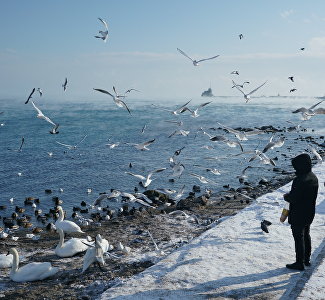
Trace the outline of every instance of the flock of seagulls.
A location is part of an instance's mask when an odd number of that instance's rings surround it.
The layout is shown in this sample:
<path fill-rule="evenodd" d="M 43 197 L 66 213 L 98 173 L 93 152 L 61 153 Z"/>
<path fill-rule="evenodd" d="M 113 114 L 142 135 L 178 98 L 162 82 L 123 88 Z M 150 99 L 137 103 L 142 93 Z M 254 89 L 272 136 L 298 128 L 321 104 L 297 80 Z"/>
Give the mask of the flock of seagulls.
<path fill-rule="evenodd" d="M 97 263 L 100 268 L 105 264 L 104 255 L 112 249 L 112 245 L 98 234 L 94 241 L 90 238 L 71 238 L 65 242 L 65 233 L 85 233 L 77 223 L 64 219 L 64 212 L 61 206 L 57 205 L 59 216 L 54 225 L 59 237 L 59 242 L 54 251 L 56 255 L 63 258 L 72 256 L 85 251 L 82 272 L 85 272 L 91 264 Z M 244 131 L 232 128 L 227 125 L 216 122 L 220 127 L 213 130 L 219 130 L 219 134 L 213 135 L 206 129 L 200 128 L 196 134 L 201 133 L 211 143 L 201 147 L 207 149 L 214 149 L 213 143 L 222 143 L 228 147 L 233 148 L 238 147 L 240 151 L 239 155 L 253 155 L 245 160 L 249 163 L 257 160 L 264 165 L 276 166 L 275 160 L 267 156 L 272 149 L 282 147 L 286 138 L 272 135 L 269 141 L 261 150 L 257 149 L 245 151 L 243 142 L 256 135 L 265 134 L 264 130 L 255 129 L 248 131 Z M 19 255 L 16 248 L 10 248 L 9 255 L 5 258 L 0 254 L 0 266 L 11 266 L 10 278 L 14 281 L 19 282 L 42 280 L 56 274 L 59 269 L 52 266 L 50 262 L 38 263 L 31 263 L 19 268 Z M 120 197 L 124 197 L 131 203 L 136 202 L 144 206 L 155 208 L 152 200 L 142 193 L 131 193 L 112 190 L 111 193 L 102 193 L 91 205 L 101 210 L 103 201 Z M 193 118 L 198 118 L 200 110 L 212 103 L 211 101 L 202 103 L 194 108 L 189 106 L 191 99 L 184 104 L 171 109 L 152 104 L 153 108 L 167 112 L 173 117 L 187 114 Z M 113 92 L 93 87 L 93 90 L 110 96 L 115 104 L 120 108 L 124 109 L 131 115 L 131 111 L 125 101 L 126 94 L 140 91 L 131 87 L 122 94 L 118 93 L 114 85 Z M 170 178 L 179 179 L 186 171 L 186 165 L 178 160 L 185 146 L 175 151 L 169 159 L 169 166 L 172 172 Z M 43 92 L 41 88 L 33 88 L 24 104 L 31 103 L 37 113 L 37 118 L 44 120 L 52 125 L 51 134 L 58 134 L 59 124 L 53 121 L 38 108 L 32 99 L 36 90 L 42 98 Z M 140 180 L 139 184 L 146 190 L 158 174 L 165 171 L 167 167 L 159 167 L 145 175 L 137 174 L 126 170 L 124 173 Z M 315 115 L 325 114 L 325 108 L 315 108 L 325 100 L 322 100 L 308 108 L 303 107 L 296 109 L 291 113 L 301 113 L 302 118 L 305 122 Z M 246 103 L 250 100 L 252 95 L 267 83 L 267 80 L 249 92 L 244 91 L 245 85 L 250 85 L 249 80 L 239 84 L 232 80 L 233 88 L 237 89 L 244 97 Z M 163 120 L 179 127 L 167 136 L 171 138 L 177 136 L 185 140 L 191 132 L 182 128 L 183 120 Z M 183 197 L 186 188 L 184 184 L 178 191 L 174 190 L 161 188 L 156 190 L 162 193 L 170 195 L 173 200 L 177 202 Z M 155 142 L 155 138 L 139 143 L 123 143 L 144 152 L 150 150 L 149 146 Z M 190 171 L 187 174 L 204 184 L 217 185 L 217 181 Z M 249 169 L 260 167 L 248 164 L 236 177 L 241 185 L 247 181 Z M 190 60 L 194 66 L 198 66 L 201 62 L 216 59 L 219 55 L 201 59 L 193 59 L 182 50 L 177 48 L 178 52 Z M 104 27 L 95 38 L 100 39 L 106 42 L 108 38 L 108 23 L 99 17 L 98 19 Z M 220 176 L 223 171 L 217 168 L 194 164 L 193 167 L 205 170 L 209 175 Z M 56 143 L 62 146 L 67 150 L 75 150 L 87 138 L 86 134 L 77 144 L 72 145 L 56 141 Z M 155 247 L 155 251 L 162 256 L 163 252 L 155 242 L 149 230 L 147 231 Z M 130 253 L 131 249 L 119 243 L 116 248 L 126 254 Z M 322 159 L 316 149 L 308 145 L 311 151 L 320 162 Z M 121 142 L 105 144 L 112 150 L 122 144 Z M 66 92 L 69 80 L 65 78 L 62 88 Z M 188 218 L 186 212 L 176 211 L 171 213 L 175 215 L 179 213 Z M 16 151 L 21 152 L 24 144 L 23 136 L 20 147 Z M 222 157 L 205 157 L 209 160 L 218 160 Z M 231 75 L 239 75 L 239 71 L 232 71 Z M 290 75 L 289 80 L 294 83 L 294 77 Z M 142 135 L 146 129 L 145 124 L 141 131 Z M 243 34 L 239 34 L 239 40 L 244 38 Z M 268 224 L 264 221 L 263 226 L 264 230 Z M 220 134 L 223 130 L 227 134 Z M 93 192 L 89 188 L 88 193 Z M 130 162 L 129 168 L 133 167 Z"/>

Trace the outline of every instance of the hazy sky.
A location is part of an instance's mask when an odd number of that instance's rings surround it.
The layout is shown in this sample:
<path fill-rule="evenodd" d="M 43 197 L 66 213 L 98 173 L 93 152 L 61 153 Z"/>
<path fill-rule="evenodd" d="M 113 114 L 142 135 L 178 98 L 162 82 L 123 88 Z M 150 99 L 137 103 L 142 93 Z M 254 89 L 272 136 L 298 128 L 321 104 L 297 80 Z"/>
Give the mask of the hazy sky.
<path fill-rule="evenodd" d="M 202 91 L 211 85 L 215 95 L 239 95 L 238 91 L 232 89 L 231 78 L 240 83 L 249 80 L 248 92 L 268 79 L 268 83 L 256 94 L 275 95 L 290 95 L 290 88 L 296 88 L 295 96 L 308 95 L 316 96 L 325 94 L 325 1 L 292 1 L 274 0 L 270 1 L 192 0 L 98 0 L 94 1 L 60 0 L 53 1 L 43 0 L 2 0 L 0 14 L 0 98 L 26 98 L 33 87 L 41 87 L 46 98 L 59 100 L 102 99 L 106 96 L 92 90 L 96 88 L 111 90 L 114 84 L 121 93 L 130 88 L 140 89 L 141 93 L 132 93 L 133 98 L 151 99 L 199 97 Z M 220 54 L 218 58 L 204 62 L 195 68 L 190 60 L 178 53 L 176 48 L 180 48 L 193 58 L 205 58 Z M 97 17 L 103 18 L 109 25 L 109 38 L 107 43 L 93 37 L 103 28 Z M 64 94 L 61 86 L 66 76 L 69 82 L 68 90 Z M 240 76 L 229 74 L 238 69 Z M 287 76 L 294 76 L 295 82 L 290 82 Z M 238 39 L 241 32 L 245 38 Z"/>

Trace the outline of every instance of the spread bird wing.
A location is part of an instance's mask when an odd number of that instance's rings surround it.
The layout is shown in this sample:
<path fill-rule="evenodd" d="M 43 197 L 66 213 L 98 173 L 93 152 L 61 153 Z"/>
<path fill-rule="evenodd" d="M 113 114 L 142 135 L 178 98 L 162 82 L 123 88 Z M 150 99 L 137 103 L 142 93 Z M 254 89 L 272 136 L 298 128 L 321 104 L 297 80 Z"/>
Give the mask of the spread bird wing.
<path fill-rule="evenodd" d="M 77 146 L 82 142 L 84 141 L 87 136 L 88 135 L 85 135 L 80 142 L 79 142 L 75 145 Z"/>
<path fill-rule="evenodd" d="M 199 60 L 196 62 L 200 62 L 213 59 L 218 57 L 220 55 L 217 55 L 212 57 Z"/>
<path fill-rule="evenodd" d="M 60 144 L 60 145 L 70 148 L 74 146 L 67 144 L 66 144 L 56 141 L 56 143 Z"/>
<path fill-rule="evenodd" d="M 131 111 L 130 110 L 124 101 L 120 100 L 118 101 L 126 108 L 129 113 L 130 115 L 131 113 Z"/>
<path fill-rule="evenodd" d="M 26 105 L 32 97 L 33 93 L 35 92 L 35 88 L 33 88 L 33 89 L 25 103 Z"/>
<path fill-rule="evenodd" d="M 211 103 L 211 100 L 210 102 L 206 102 L 199 105 L 198 108 L 204 107 L 205 106 Z"/>
<path fill-rule="evenodd" d="M 325 100 L 322 100 L 317 103 L 311 106 L 309 109 L 313 109 L 314 108 L 324 101 Z"/>
<path fill-rule="evenodd" d="M 305 113 L 309 111 L 309 110 L 304 107 L 300 107 L 302 108 L 297 109 L 291 112 L 294 113 L 300 113 L 298 112 Z"/>
<path fill-rule="evenodd" d="M 35 109 L 38 113 L 38 114 L 43 115 L 44 115 L 40 109 L 35 105 L 33 101 L 31 101 L 32 104 Z"/>
<path fill-rule="evenodd" d="M 213 141 L 223 141 L 221 142 L 227 141 L 227 138 L 221 135 L 216 135 L 218 136 L 211 137 L 210 140 Z"/>
<path fill-rule="evenodd" d="M 310 145 L 308 145 L 313 154 L 316 156 L 319 161 L 322 161 L 323 160 L 321 156 L 316 150 L 315 148 L 314 148 Z"/>
<path fill-rule="evenodd" d="M 177 48 L 178 51 L 183 55 L 188 58 L 193 62 L 193 59 L 186 54 L 186 53 L 181 50 L 182 49 Z"/>
<path fill-rule="evenodd" d="M 160 168 L 158 169 L 157 169 L 153 171 L 148 174 L 148 178 L 150 178 L 154 173 L 158 173 L 163 171 L 167 169 L 165 168 Z"/>
<path fill-rule="evenodd" d="M 103 93 L 110 95 L 113 99 L 114 97 L 112 94 L 105 90 L 101 89 L 95 89 L 95 88 L 93 89 L 102 93 Z"/>
<path fill-rule="evenodd" d="M 154 139 L 152 140 L 150 140 L 141 144 L 141 145 L 146 146 L 150 145 L 151 144 L 156 140 Z"/>
<path fill-rule="evenodd" d="M 117 98 L 118 96 L 118 94 L 116 90 L 115 86 L 113 86 L 113 90 L 116 96 Z"/>
<path fill-rule="evenodd" d="M 252 135 L 256 135 L 265 133 L 265 131 L 261 130 L 252 130 L 250 131 L 246 131 L 245 134 L 247 136 Z"/>
<path fill-rule="evenodd" d="M 232 82 L 235 88 L 240 91 L 243 95 L 246 95 L 238 86 L 232 79 Z"/>
<path fill-rule="evenodd" d="M 129 172 L 125 172 L 125 173 L 140 179 L 143 180 L 147 179 L 144 177 L 144 176 L 136 174 Z"/>
<path fill-rule="evenodd" d="M 22 137 L 21 144 L 18 150 L 20 152 L 23 146 L 25 140 L 24 137 Z"/>
<path fill-rule="evenodd" d="M 180 111 L 184 109 L 186 106 L 188 104 L 192 101 L 190 100 L 187 102 L 175 111 Z"/>
<path fill-rule="evenodd" d="M 272 141 L 268 143 L 262 151 L 262 153 L 264 153 L 268 151 L 269 149 L 273 149 L 275 145 L 275 142 L 272 142 Z"/>
<path fill-rule="evenodd" d="M 239 145 L 240 148 L 242 152 L 244 151 L 242 146 L 240 142 L 238 141 L 236 141 L 232 142 L 238 145 Z"/>
<path fill-rule="evenodd" d="M 267 83 L 267 81 L 265 81 L 265 82 L 253 90 L 249 93 L 247 94 L 249 95 L 253 94 L 255 92 Z"/>
<path fill-rule="evenodd" d="M 108 29 L 108 23 L 107 25 L 106 21 L 102 20 L 104 19 L 98 18 L 103 24 L 105 27 L 107 31 Z"/>
<path fill-rule="evenodd" d="M 230 132 L 234 134 L 240 134 L 241 132 L 232 128 L 226 126 L 218 122 L 216 123 L 219 124 L 221 126 L 229 132 Z"/>
<path fill-rule="evenodd" d="M 130 91 L 134 91 L 141 92 L 139 90 L 132 88 L 127 90 L 126 89 L 125 94 L 128 93 L 132 92 Z"/>

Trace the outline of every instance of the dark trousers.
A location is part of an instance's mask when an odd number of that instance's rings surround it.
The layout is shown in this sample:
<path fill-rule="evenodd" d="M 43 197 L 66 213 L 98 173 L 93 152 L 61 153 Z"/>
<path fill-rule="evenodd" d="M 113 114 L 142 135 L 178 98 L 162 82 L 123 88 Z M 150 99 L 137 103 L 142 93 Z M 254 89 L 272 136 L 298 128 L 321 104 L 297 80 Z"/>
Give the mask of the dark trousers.
<path fill-rule="evenodd" d="M 309 263 L 311 252 L 311 245 L 310 228 L 310 224 L 304 225 L 298 224 L 300 225 L 293 225 L 292 223 L 291 227 L 292 231 L 293 238 L 294 236 L 295 246 L 296 258 L 296 262 L 301 263 L 308 261 Z"/>

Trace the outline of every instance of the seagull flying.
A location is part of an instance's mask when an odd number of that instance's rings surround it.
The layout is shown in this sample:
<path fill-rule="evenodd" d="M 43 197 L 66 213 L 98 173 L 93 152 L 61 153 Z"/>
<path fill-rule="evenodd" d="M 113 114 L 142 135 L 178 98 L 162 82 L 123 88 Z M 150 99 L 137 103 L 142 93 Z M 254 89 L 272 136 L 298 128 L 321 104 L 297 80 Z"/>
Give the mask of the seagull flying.
<path fill-rule="evenodd" d="M 294 113 L 301 113 L 302 115 L 303 120 L 307 120 L 311 118 L 313 116 L 317 114 L 325 114 L 325 109 L 323 108 L 319 108 L 314 110 L 314 108 L 324 101 L 325 100 L 322 100 L 308 108 L 302 107 L 291 112 Z"/>
<path fill-rule="evenodd" d="M 55 126 L 58 125 L 51 120 L 51 119 L 44 115 L 40 109 L 36 107 L 36 106 L 32 100 L 31 102 L 38 114 L 37 113 L 37 118 L 43 119 L 48 122 Z"/>
<path fill-rule="evenodd" d="M 185 185 L 183 185 L 176 194 L 177 195 L 172 196 L 171 198 L 175 201 L 181 200 L 179 199 L 183 196 L 185 188 Z"/>
<path fill-rule="evenodd" d="M 219 170 L 215 168 L 211 168 L 195 164 L 196 165 L 192 165 L 203 169 L 204 169 L 208 172 L 210 172 L 215 175 L 221 175 L 220 171 Z"/>
<path fill-rule="evenodd" d="M 188 136 L 188 135 L 190 132 L 191 131 L 181 130 L 177 130 L 175 131 L 168 136 L 169 138 L 173 136 L 173 135 L 177 135 Z"/>
<path fill-rule="evenodd" d="M 246 94 L 246 93 L 239 88 L 233 80 L 232 82 L 235 87 L 236 88 L 243 94 L 246 101 L 246 104 L 250 99 L 250 95 L 251 95 L 255 92 L 260 88 L 265 85 L 267 81 L 266 81 L 262 84 L 250 92 Z"/>
<path fill-rule="evenodd" d="M 81 140 L 81 141 L 76 144 L 77 145 L 72 145 L 66 144 L 59 142 L 56 141 L 56 143 L 57 143 L 68 148 L 70 150 L 76 149 L 79 144 L 84 141 L 87 136 L 86 134 Z"/>
<path fill-rule="evenodd" d="M 308 108 L 302 107 L 299 108 L 293 111 L 292 113 L 295 114 L 300 112 L 302 115 L 303 120 L 309 120 L 312 116 L 316 115 L 320 115 L 325 114 L 325 109 L 320 107 L 321 108 L 313 109 L 324 101 L 323 99 L 322 101 L 320 101 Z"/>
<path fill-rule="evenodd" d="M 171 177 L 176 177 L 180 178 L 180 177 L 185 169 L 185 166 L 184 165 L 180 163 L 177 163 L 172 166 L 173 174 L 172 173 Z"/>
<path fill-rule="evenodd" d="M 219 125 L 229 132 L 234 134 L 238 140 L 244 141 L 248 140 L 245 132 L 237 130 L 234 129 L 226 126 L 218 122 L 216 123 Z"/>
<path fill-rule="evenodd" d="M 163 171 L 167 169 L 165 168 L 160 168 L 151 172 L 145 177 L 141 175 L 136 174 L 129 172 L 125 172 L 125 173 L 133 176 L 141 180 L 141 182 L 142 186 L 146 188 L 147 187 L 149 186 L 153 179 L 151 179 L 151 178 L 154 173 L 158 173 Z"/>
<path fill-rule="evenodd" d="M 134 91 L 141 92 L 139 90 L 132 88 L 127 90 L 126 89 L 125 94 L 132 92 L 130 91 Z"/>
<path fill-rule="evenodd" d="M 195 118 L 199 116 L 198 110 L 203 107 L 211 103 L 211 100 L 210 102 L 206 102 L 199 105 L 196 109 L 193 110 L 189 109 L 186 105 L 182 110 L 182 111 L 179 112 L 182 113 L 186 111 L 187 109 L 191 114 L 191 116 Z"/>
<path fill-rule="evenodd" d="M 35 92 L 35 88 L 33 88 L 33 89 L 25 103 L 26 105 L 32 97 L 33 93 Z"/>
<path fill-rule="evenodd" d="M 289 76 L 288 79 L 292 81 L 293 83 L 294 81 L 294 77 L 293 76 Z"/>
<path fill-rule="evenodd" d="M 240 142 L 238 141 L 232 141 L 223 136 L 219 135 L 220 136 L 215 136 L 210 139 L 212 141 L 219 141 L 223 142 L 228 146 L 233 148 L 234 147 L 239 146 L 242 152 L 243 152 L 243 148 Z"/>
<path fill-rule="evenodd" d="M 239 174 L 237 177 L 239 181 L 239 183 L 240 183 L 242 184 L 248 176 L 246 174 L 246 170 L 249 168 L 253 168 L 250 166 L 245 167 L 242 171 L 240 176 Z"/>
<path fill-rule="evenodd" d="M 241 84 L 236 84 L 231 87 L 233 88 L 237 86 L 241 88 L 245 88 L 244 87 L 245 84 L 249 84 L 251 82 L 247 81 L 244 81 L 246 82 L 242 82 L 244 83 L 240 85 Z"/>
<path fill-rule="evenodd" d="M 67 86 L 68 81 L 66 77 L 65 80 L 63 84 L 62 85 L 64 91 L 66 91 L 67 87 Z"/>
<path fill-rule="evenodd" d="M 179 115 L 187 104 L 190 103 L 191 100 L 190 100 L 180 107 L 174 110 L 167 109 L 162 107 L 160 107 L 154 104 L 151 105 L 154 107 L 159 108 L 166 111 L 170 112 L 173 115 Z M 177 122 L 175 121 L 174 121 L 175 123 Z M 173 121 L 168 121 L 171 122 Z M 168 122 L 167 120 L 166 122 Z"/>
<path fill-rule="evenodd" d="M 95 38 L 99 38 L 103 40 L 105 43 L 108 37 L 108 26 L 106 22 L 106 21 L 100 18 L 98 18 L 99 20 L 104 26 L 106 30 L 104 31 L 99 31 L 100 37 L 99 35 L 95 36 Z"/>
<path fill-rule="evenodd" d="M 189 175 L 190 175 L 197 178 L 202 183 L 206 183 L 204 184 L 208 183 L 217 184 L 217 183 L 204 177 L 205 176 L 201 176 L 197 174 L 193 173 L 189 173 Z"/>
<path fill-rule="evenodd" d="M 58 130 L 59 124 L 55 124 L 53 128 L 49 131 L 51 134 L 57 134 L 60 132 Z"/>
<path fill-rule="evenodd" d="M 119 107 L 126 108 L 129 113 L 130 115 L 131 113 L 128 107 L 125 102 L 120 99 L 121 96 L 117 95 L 115 96 L 108 92 L 108 91 L 101 89 L 95 89 L 94 87 L 94 90 L 99 91 L 99 92 L 107 94 L 111 96 L 113 100 L 116 104 Z M 115 87 L 113 87 L 114 92 L 116 93 L 115 91 Z"/>
<path fill-rule="evenodd" d="M 22 150 L 23 145 L 25 141 L 24 137 L 22 137 L 20 146 L 17 150 L 15 149 L 8 148 L 8 150 L 16 151 L 17 152 L 21 152 Z"/>
<path fill-rule="evenodd" d="M 150 149 L 146 147 L 148 146 L 154 142 L 156 140 L 154 139 L 152 140 L 150 140 L 139 144 L 135 143 L 125 143 L 128 145 L 133 145 L 136 149 L 144 151 L 142 150 L 150 150 Z"/>
<path fill-rule="evenodd" d="M 119 142 L 115 142 L 117 143 L 107 144 L 106 145 L 107 147 L 108 145 L 110 149 L 114 149 L 116 147 L 121 143 Z"/>
<path fill-rule="evenodd" d="M 272 149 L 276 147 L 282 147 L 284 143 L 284 137 L 282 137 L 275 141 L 273 139 L 274 136 L 273 135 L 270 139 L 269 143 L 266 145 L 262 151 L 262 153 L 264 153 L 271 149 Z"/>
<path fill-rule="evenodd" d="M 181 49 L 177 48 L 178 51 L 183 55 L 191 60 L 194 66 L 198 66 L 200 62 L 213 59 L 219 56 L 219 55 L 214 56 L 209 58 L 197 60 L 194 60 L 190 57 L 184 52 Z"/>
<path fill-rule="evenodd" d="M 323 160 L 321 156 L 316 150 L 315 148 L 314 148 L 310 145 L 308 145 L 308 146 L 311 151 L 316 157 L 319 162 L 322 163 Z"/>
<path fill-rule="evenodd" d="M 43 95 L 43 92 L 41 88 L 37 88 L 38 93 L 39 91 L 40 97 Z"/>
<path fill-rule="evenodd" d="M 264 164 L 269 164 L 275 166 L 276 166 L 275 162 L 270 158 L 265 155 L 265 154 L 258 150 L 255 150 L 255 154 L 254 156 L 250 158 L 249 162 L 250 162 L 256 159 L 257 158 L 259 158 L 261 163 Z"/>

